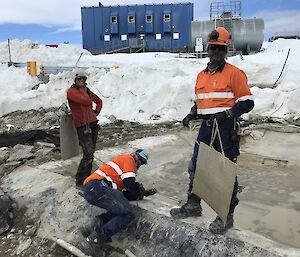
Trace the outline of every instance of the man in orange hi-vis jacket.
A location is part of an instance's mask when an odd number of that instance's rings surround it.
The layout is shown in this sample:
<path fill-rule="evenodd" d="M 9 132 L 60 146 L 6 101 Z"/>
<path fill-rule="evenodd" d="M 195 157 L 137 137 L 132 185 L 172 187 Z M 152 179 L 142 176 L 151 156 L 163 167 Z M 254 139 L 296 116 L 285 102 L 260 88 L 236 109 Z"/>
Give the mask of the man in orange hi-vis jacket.
<path fill-rule="evenodd" d="M 86 239 L 82 244 L 87 254 L 94 256 L 104 256 L 104 253 L 102 249 L 104 243 L 110 240 L 111 236 L 112 236 L 131 222 L 134 216 L 133 213 L 133 209 L 129 201 L 134 200 L 141 200 L 145 196 L 156 194 L 156 189 L 145 190 L 142 184 L 138 183 L 135 179 L 137 170 L 143 165 L 146 165 L 148 160 L 148 152 L 144 149 L 139 149 L 130 154 L 125 154 L 117 156 L 107 163 L 100 167 L 84 181 L 84 198 L 91 204 L 107 210 L 107 212 L 96 217 L 89 228 L 86 227 L 81 230 Z"/>
<path fill-rule="evenodd" d="M 182 121 L 184 126 L 188 126 L 190 120 L 198 118 L 203 119 L 194 148 L 193 156 L 189 164 L 188 170 L 190 179 L 187 202 L 179 208 L 175 208 L 171 209 L 170 214 L 175 218 L 183 218 L 193 216 L 202 216 L 201 199 L 192 192 L 193 183 L 196 167 L 197 159 L 199 148 L 199 143 L 202 142 L 209 145 L 212 132 L 212 125 L 215 119 L 218 123 L 225 156 L 236 163 L 239 152 L 239 142 L 240 138 L 238 128 L 239 128 L 238 117 L 252 110 L 254 106 L 253 97 L 248 85 L 247 78 L 244 72 L 238 68 L 226 62 L 225 59 L 230 41 L 231 37 L 229 32 L 224 27 L 218 27 L 209 34 L 208 41 L 208 53 L 210 60 L 207 65 L 207 67 L 198 74 L 195 86 L 195 103 L 190 112 Z M 219 216 L 210 224 L 209 228 L 210 232 L 222 234 L 233 226 L 233 216 L 234 210 L 239 201 L 237 197 L 238 187 L 238 181 L 236 179 L 231 200 L 231 204 L 227 218 L 227 222 L 225 226 Z M 220 142 L 216 139 L 212 146 L 218 151 L 221 152 Z"/>

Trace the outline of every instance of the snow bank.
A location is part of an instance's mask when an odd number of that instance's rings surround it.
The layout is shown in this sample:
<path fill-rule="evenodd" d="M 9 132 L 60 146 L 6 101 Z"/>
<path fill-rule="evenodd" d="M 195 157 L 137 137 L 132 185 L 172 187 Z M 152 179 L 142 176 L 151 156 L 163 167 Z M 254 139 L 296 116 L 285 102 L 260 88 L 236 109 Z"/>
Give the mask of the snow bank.
<path fill-rule="evenodd" d="M 12 40 L 11 44 L 12 62 L 23 62 L 34 60 L 46 66 L 74 66 L 80 54 L 83 53 L 78 66 L 90 67 L 87 71 L 89 75 L 88 82 L 91 89 L 103 99 L 104 107 L 99 117 L 104 123 L 111 114 L 120 119 L 126 119 L 145 123 L 154 120 L 162 121 L 179 120 L 186 115 L 192 105 L 195 79 L 199 71 L 205 67 L 209 59 L 190 59 L 178 58 L 178 54 L 162 53 L 119 54 L 93 56 L 79 46 L 69 45 L 62 45 L 57 48 L 51 48 L 26 40 L 22 41 Z M 297 58 L 300 53 L 300 41 L 280 39 L 272 43 L 264 44 L 265 50 L 256 54 L 242 57 L 238 56 L 227 58 L 229 62 L 246 71 L 255 100 L 255 108 L 248 117 L 266 116 L 298 119 L 300 115 L 298 96 L 300 96 L 299 84 L 300 76 L 300 68 L 297 62 Z M 37 78 L 28 75 L 25 68 L 8 67 L 3 63 L 0 67 L 0 88 L 2 93 L 0 97 L 0 116 L 19 109 L 36 109 L 40 107 L 57 107 L 66 101 L 65 94 L 68 87 L 72 84 L 74 76 L 73 71 L 50 76 L 49 83 L 40 85 L 39 90 L 32 90 L 33 85 L 39 84 Z M 282 76 L 275 89 L 263 88 L 272 86 L 277 79 L 280 73 L 289 49 L 291 49 L 288 61 Z M 8 61 L 8 53 L 7 42 L 1 42 L 0 47 L 0 61 Z M 118 66 L 120 67 L 109 72 L 95 67 L 111 67 Z"/>

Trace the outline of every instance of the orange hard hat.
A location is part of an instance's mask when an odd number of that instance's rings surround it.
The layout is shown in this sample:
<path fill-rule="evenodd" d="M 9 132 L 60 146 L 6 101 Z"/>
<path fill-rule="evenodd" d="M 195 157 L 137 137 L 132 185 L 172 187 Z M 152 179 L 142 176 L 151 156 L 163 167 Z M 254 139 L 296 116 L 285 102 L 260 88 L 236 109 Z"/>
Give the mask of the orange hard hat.
<path fill-rule="evenodd" d="M 208 37 L 208 44 L 211 45 L 220 45 L 229 46 L 231 37 L 230 33 L 223 27 L 218 27 L 210 33 Z"/>

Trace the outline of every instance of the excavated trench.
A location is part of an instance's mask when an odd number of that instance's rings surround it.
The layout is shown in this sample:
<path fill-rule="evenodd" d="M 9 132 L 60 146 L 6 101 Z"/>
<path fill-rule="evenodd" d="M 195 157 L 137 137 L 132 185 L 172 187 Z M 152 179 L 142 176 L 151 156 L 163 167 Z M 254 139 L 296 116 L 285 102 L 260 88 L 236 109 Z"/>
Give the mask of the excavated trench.
<path fill-rule="evenodd" d="M 242 240 L 230 238 L 225 236 L 216 236 L 212 234 L 206 229 L 185 223 L 179 220 L 174 220 L 169 217 L 140 209 L 136 209 L 137 221 L 126 230 L 120 233 L 117 237 L 118 241 L 123 242 L 123 247 L 125 246 L 137 256 L 152 257 L 185 257 L 208 256 L 258 256 L 269 257 L 278 255 L 269 252 L 259 247 L 250 244 Z"/>

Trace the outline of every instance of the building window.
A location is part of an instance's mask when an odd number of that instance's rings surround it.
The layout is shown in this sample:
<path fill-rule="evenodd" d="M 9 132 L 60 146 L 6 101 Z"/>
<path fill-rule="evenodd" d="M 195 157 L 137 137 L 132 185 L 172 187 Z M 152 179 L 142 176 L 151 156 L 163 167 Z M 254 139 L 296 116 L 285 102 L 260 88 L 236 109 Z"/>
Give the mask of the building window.
<path fill-rule="evenodd" d="M 110 41 L 110 35 L 104 35 L 104 41 Z"/>
<path fill-rule="evenodd" d="M 164 14 L 164 22 L 170 22 L 171 18 L 171 15 L 169 14 Z"/>
<path fill-rule="evenodd" d="M 156 40 L 161 40 L 162 36 L 161 38 L 161 34 L 156 34 Z"/>
<path fill-rule="evenodd" d="M 111 23 L 113 24 L 117 23 L 117 16 L 111 16 Z"/>
<path fill-rule="evenodd" d="M 180 34 L 178 33 L 173 33 L 173 38 L 174 40 L 178 40 L 180 38 Z"/>
<path fill-rule="evenodd" d="M 127 39 L 127 35 L 125 34 L 123 35 L 121 35 L 121 41 L 126 41 Z"/>
<path fill-rule="evenodd" d="M 152 23 L 152 15 L 146 15 L 146 23 Z"/>
<path fill-rule="evenodd" d="M 128 23 L 135 23 L 135 17 L 133 15 L 129 15 L 128 18 Z"/>

